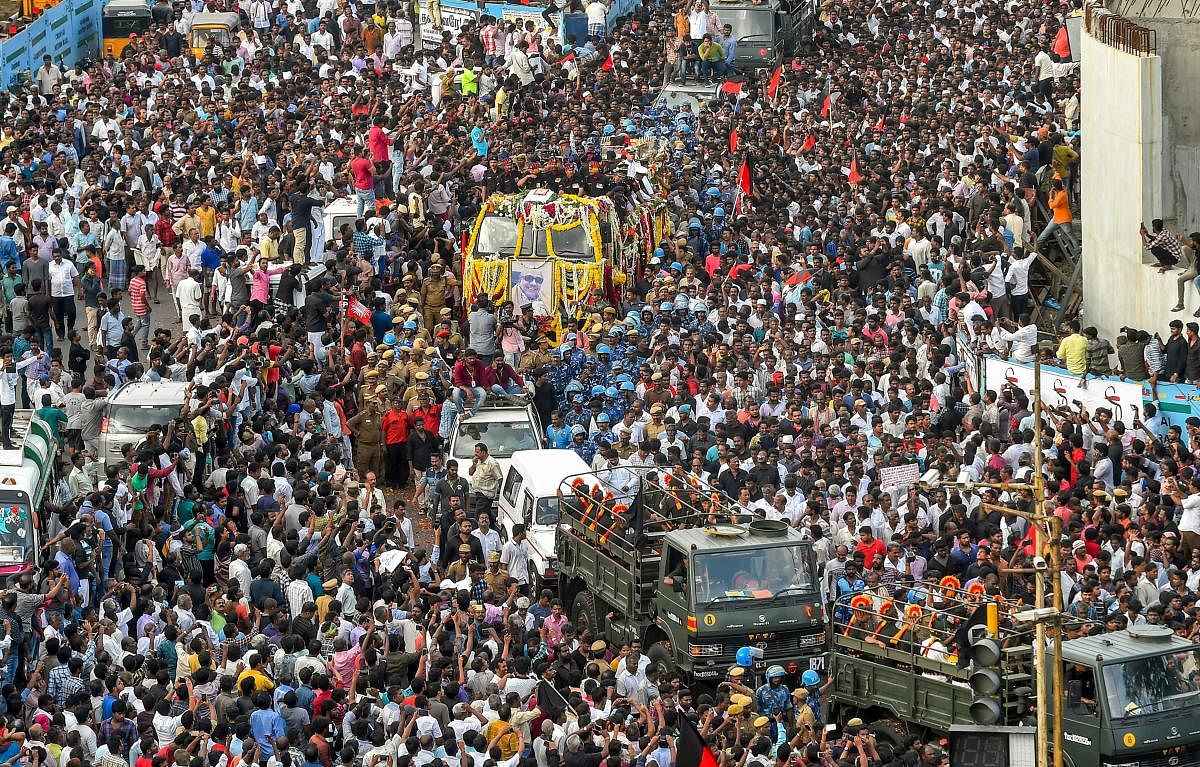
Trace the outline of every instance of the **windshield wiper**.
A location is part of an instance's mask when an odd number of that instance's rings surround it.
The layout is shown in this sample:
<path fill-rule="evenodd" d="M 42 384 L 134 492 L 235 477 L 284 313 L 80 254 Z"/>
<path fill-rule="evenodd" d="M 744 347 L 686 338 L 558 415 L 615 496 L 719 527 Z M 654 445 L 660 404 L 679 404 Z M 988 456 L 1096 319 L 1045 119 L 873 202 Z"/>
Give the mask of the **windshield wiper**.
<path fill-rule="evenodd" d="M 709 606 L 716 604 L 724 600 L 733 600 L 752 599 L 750 595 L 743 593 L 726 593 L 714 597 L 706 603 Z"/>
<path fill-rule="evenodd" d="M 791 584 L 785 587 L 776 592 L 772 598 L 772 601 L 790 592 L 794 591 L 802 594 L 811 592 L 811 588 L 807 586 Z"/>

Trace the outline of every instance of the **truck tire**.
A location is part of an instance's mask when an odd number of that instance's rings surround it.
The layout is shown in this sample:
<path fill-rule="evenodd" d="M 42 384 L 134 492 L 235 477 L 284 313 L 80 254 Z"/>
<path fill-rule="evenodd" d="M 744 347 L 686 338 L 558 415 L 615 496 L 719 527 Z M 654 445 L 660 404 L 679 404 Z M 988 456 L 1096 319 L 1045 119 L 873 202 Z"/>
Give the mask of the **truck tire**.
<path fill-rule="evenodd" d="M 532 560 L 527 562 L 527 570 L 530 587 L 530 594 L 531 602 L 536 602 L 543 588 L 541 573 L 537 571 Z"/>
<path fill-rule="evenodd" d="M 576 629 L 577 635 L 581 630 L 585 626 L 591 629 L 593 636 L 597 636 L 602 633 L 601 627 L 598 620 L 595 599 L 592 593 L 585 589 L 575 596 L 571 609 L 570 618 Z"/>
<path fill-rule="evenodd" d="M 868 729 L 875 738 L 878 743 L 885 743 L 889 745 L 894 749 L 900 748 L 906 736 L 895 722 L 891 721 L 882 721 L 868 725 Z"/>
<path fill-rule="evenodd" d="M 651 662 L 659 665 L 668 671 L 674 670 L 675 665 L 674 658 L 667 640 L 663 639 L 652 643 L 647 649 L 646 653 Z"/>

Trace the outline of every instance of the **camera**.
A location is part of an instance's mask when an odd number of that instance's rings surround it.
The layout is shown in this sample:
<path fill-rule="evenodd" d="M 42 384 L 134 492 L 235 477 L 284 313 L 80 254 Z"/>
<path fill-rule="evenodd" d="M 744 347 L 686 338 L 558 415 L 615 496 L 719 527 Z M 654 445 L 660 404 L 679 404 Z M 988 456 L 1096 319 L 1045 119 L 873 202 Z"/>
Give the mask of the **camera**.
<path fill-rule="evenodd" d="M 1048 569 L 1048 564 L 1045 558 L 1041 556 L 1035 556 L 1033 559 L 1033 566 L 1036 571 L 1043 572 Z"/>

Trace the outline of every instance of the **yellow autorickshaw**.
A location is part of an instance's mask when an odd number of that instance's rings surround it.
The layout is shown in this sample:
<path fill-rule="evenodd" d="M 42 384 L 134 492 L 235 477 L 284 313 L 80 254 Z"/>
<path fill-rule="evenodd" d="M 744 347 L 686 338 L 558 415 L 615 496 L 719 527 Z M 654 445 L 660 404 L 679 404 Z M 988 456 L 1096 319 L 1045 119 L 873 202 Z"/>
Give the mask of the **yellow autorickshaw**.
<path fill-rule="evenodd" d="M 226 50 L 238 44 L 237 35 L 240 24 L 239 14 L 231 12 L 204 12 L 195 14 L 192 18 L 189 42 L 194 56 L 202 60 L 209 46 L 215 44 Z"/>

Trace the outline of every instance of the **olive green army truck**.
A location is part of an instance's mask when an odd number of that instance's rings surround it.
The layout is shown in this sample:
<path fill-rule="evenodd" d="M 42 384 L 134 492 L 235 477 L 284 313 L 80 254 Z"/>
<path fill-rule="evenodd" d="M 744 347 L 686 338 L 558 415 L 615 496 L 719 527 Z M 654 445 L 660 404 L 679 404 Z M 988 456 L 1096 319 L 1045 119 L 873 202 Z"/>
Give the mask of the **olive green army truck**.
<path fill-rule="evenodd" d="M 952 651 L 959 649 L 946 630 L 929 632 L 925 627 L 960 625 L 969 612 L 947 602 L 943 611 L 909 605 L 909 631 L 902 632 L 906 622 L 894 609 L 874 602 L 871 607 L 849 611 L 843 600 L 835 608 L 830 674 L 831 717 L 836 722 L 859 716 L 869 723 L 877 738 L 897 742 L 906 734 L 950 738 L 951 765 L 1014 765 L 1026 762 L 1008 749 L 1007 733 L 1023 733 L 1028 746 L 1035 721 L 1035 673 L 1052 673 L 1051 669 L 1035 669 L 1031 626 L 1000 629 L 994 637 L 985 626 L 966 631 L 972 659 L 961 669 Z M 1070 767 L 1195 767 L 1200 764 L 1200 648 L 1162 626 L 1143 625 L 1116 632 L 1068 639 L 1062 643 L 1064 689 L 1062 711 L 1064 764 Z M 875 610 L 891 611 L 887 617 Z"/>
<path fill-rule="evenodd" d="M 562 484 L 561 519 L 556 541 L 561 600 L 572 622 L 616 642 L 639 640 L 649 660 L 683 671 L 689 679 L 719 681 L 735 663 L 735 654 L 743 647 L 753 648 L 755 670 L 778 664 L 796 676 L 809 669 L 823 669 L 828 647 L 813 551 L 787 523 L 736 515 L 729 497 L 700 482 L 651 473 L 643 480 L 631 469 L 620 467 L 567 478 Z"/>

